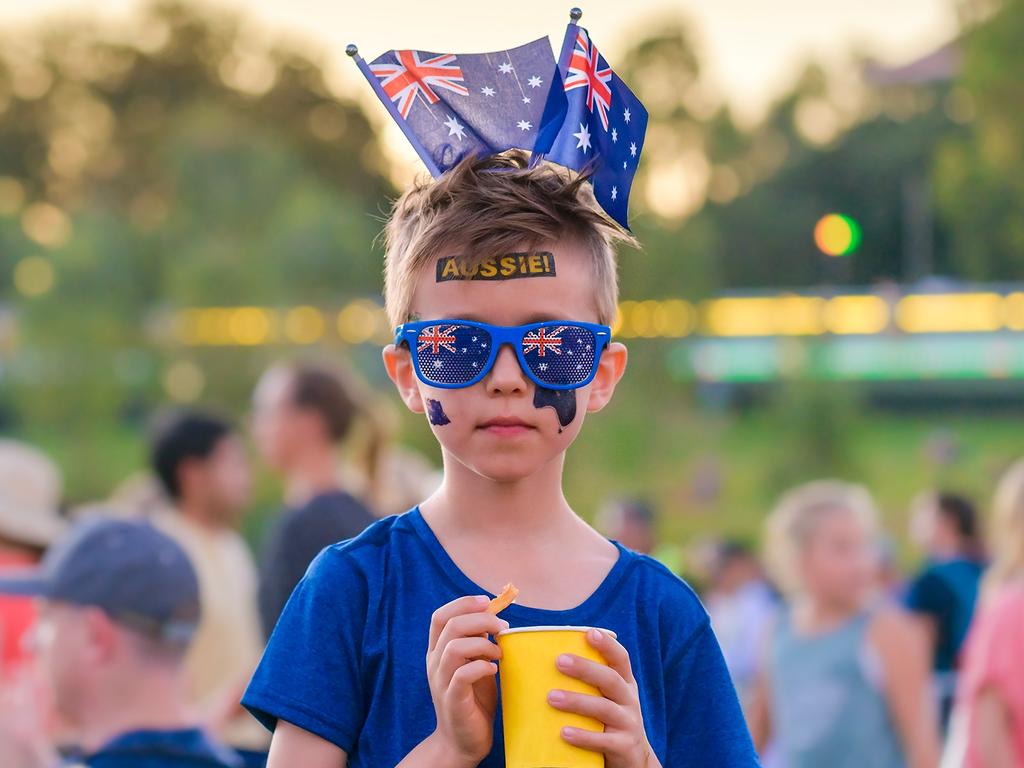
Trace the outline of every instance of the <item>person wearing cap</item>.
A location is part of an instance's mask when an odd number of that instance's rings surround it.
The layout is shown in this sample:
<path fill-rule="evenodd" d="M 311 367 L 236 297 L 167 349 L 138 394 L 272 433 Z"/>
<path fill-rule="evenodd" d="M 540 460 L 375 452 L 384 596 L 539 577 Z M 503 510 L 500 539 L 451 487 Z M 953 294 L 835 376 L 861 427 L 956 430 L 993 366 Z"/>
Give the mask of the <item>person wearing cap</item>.
<path fill-rule="evenodd" d="M 0 593 L 37 597 L 40 608 L 31 643 L 57 716 L 73 730 L 74 745 L 60 745 L 63 758 L 41 732 L 12 734 L 6 713 L 0 713 L 0 750 L 5 768 L 48 768 L 57 765 L 91 768 L 240 768 L 242 759 L 196 726 L 187 702 L 184 659 L 200 618 L 199 583 L 184 549 L 147 522 L 95 518 L 78 523 L 48 551 L 39 567 L 0 577 Z"/>
<path fill-rule="evenodd" d="M 0 573 L 9 568 L 28 567 L 36 564 L 45 550 L 63 530 L 64 521 L 59 512 L 61 482 L 58 468 L 46 455 L 34 447 L 9 439 L 0 439 Z M 23 637 L 35 618 L 33 602 L 25 597 L 0 595 L 0 681 L 10 684 L 12 676 L 17 676 L 25 660 Z"/>

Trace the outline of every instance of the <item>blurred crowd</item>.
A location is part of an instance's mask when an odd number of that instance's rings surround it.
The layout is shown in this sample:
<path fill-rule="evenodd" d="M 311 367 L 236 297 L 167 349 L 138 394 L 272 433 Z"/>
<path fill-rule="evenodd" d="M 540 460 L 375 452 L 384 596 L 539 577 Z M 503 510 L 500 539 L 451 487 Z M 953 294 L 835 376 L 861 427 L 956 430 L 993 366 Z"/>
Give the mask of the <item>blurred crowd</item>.
<path fill-rule="evenodd" d="M 43 452 L 20 442 L 0 439 L 0 763 L 7 768 L 41 768 L 58 765 L 151 768 L 170 766 L 258 766 L 264 764 L 269 737 L 238 703 L 281 610 L 310 563 L 325 546 L 355 536 L 379 516 L 401 512 L 431 493 L 440 478 L 425 459 L 395 445 L 361 383 L 343 368 L 294 362 L 268 369 L 254 386 L 249 424 L 244 429 L 209 411 L 179 409 L 160 414 L 149 437 L 148 473 L 128 480 L 105 500 L 68 509 L 62 505 L 60 472 Z M 709 540 L 680 556 L 658 542 L 659 513 L 641 499 L 616 499 L 599 511 L 596 525 L 609 537 L 695 576 L 765 766 L 789 768 L 833 767 L 1024 766 L 1024 670 L 1017 660 L 1024 650 L 1024 460 L 1006 470 L 983 516 L 970 498 L 934 489 L 910 501 L 908 534 L 921 565 L 913 574 L 903 574 L 868 488 L 826 479 L 791 489 L 769 510 L 759 550 L 743 541 Z M 252 549 L 241 533 L 255 478 L 245 445 L 249 435 L 282 489 L 281 504 Z"/>

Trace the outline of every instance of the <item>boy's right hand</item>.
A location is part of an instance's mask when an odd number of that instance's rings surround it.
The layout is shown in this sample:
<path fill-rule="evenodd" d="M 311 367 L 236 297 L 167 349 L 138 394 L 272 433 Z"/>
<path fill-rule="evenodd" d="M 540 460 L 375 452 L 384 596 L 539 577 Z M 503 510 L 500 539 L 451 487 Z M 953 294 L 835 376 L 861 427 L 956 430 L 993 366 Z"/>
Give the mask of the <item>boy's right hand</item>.
<path fill-rule="evenodd" d="M 426 662 L 429 685 L 436 714 L 437 728 L 432 737 L 446 757 L 445 764 L 475 766 L 486 757 L 491 748 L 493 737 L 493 723 L 497 702 L 496 661 L 501 655 L 501 649 L 487 637 L 508 628 L 508 623 L 485 611 L 490 601 L 486 596 L 468 596 L 454 600 L 439 608 L 432 616 Z"/>

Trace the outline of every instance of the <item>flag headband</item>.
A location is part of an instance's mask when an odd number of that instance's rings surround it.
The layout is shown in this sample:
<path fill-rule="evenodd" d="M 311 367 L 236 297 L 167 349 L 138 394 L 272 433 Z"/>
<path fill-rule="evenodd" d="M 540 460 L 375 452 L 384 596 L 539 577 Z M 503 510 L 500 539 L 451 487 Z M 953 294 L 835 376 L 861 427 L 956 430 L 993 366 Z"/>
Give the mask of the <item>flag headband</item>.
<path fill-rule="evenodd" d="M 648 119 L 647 110 L 602 57 L 587 30 L 578 25 L 583 11 L 573 8 L 557 62 L 547 37 L 507 50 L 475 54 L 435 53 L 417 50 L 390 50 L 368 63 L 361 58 L 355 44 L 345 49 L 435 179 L 466 157 L 491 155 L 518 148 L 532 154 L 531 166 L 543 159 L 586 174 L 599 204 L 612 219 L 628 230 L 628 198 L 641 153 Z"/>

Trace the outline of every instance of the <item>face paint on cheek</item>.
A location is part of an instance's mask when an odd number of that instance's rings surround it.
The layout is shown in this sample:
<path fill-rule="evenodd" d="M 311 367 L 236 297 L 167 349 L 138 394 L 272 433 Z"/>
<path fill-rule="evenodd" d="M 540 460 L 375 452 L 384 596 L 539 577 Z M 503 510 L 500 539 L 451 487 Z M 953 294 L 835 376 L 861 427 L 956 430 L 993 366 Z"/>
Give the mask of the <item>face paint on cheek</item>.
<path fill-rule="evenodd" d="M 428 398 L 426 401 L 427 407 L 428 419 L 431 424 L 437 426 L 443 426 L 450 423 L 450 419 L 446 414 L 440 401 Z"/>
<path fill-rule="evenodd" d="M 535 390 L 533 404 L 536 409 L 548 407 L 555 409 L 560 425 L 559 433 L 575 419 L 577 407 L 575 390 L 554 390 L 538 386 Z"/>

